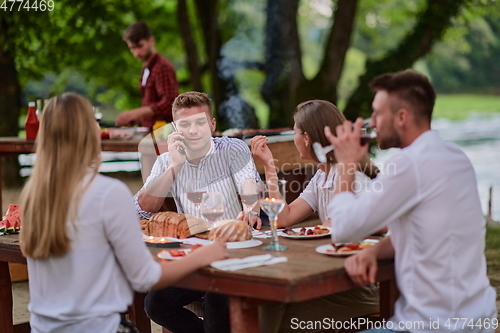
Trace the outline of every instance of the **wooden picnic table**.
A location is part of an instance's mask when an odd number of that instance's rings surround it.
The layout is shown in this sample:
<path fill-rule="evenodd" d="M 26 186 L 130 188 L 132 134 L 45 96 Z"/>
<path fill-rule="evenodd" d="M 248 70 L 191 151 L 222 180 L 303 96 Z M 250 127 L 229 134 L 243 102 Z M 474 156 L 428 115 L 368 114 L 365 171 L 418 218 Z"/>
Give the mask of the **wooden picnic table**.
<path fill-rule="evenodd" d="M 315 252 L 316 247 L 330 242 L 330 237 L 312 240 L 296 240 L 280 238 L 280 242 L 290 248 L 284 252 L 263 252 L 262 247 L 270 243 L 270 239 L 262 239 L 263 245 L 253 248 L 229 250 L 230 257 L 245 257 L 251 255 L 270 253 L 274 255 L 288 257 L 288 262 L 266 266 L 250 268 L 232 272 L 219 270 L 209 267 L 198 270 L 175 284 L 176 287 L 230 295 L 230 309 L 231 331 L 235 333 L 259 333 L 258 314 L 258 306 L 270 301 L 275 301 L 288 303 L 304 301 L 352 289 L 357 287 L 347 276 L 343 267 L 344 259 L 325 255 Z M 12 304 L 11 285 L 8 262 L 26 263 L 20 251 L 17 235 L 0 236 L 0 333 L 28 332 L 21 330 L 24 326 L 14 329 L 12 322 Z M 384 261 L 379 263 L 376 279 L 380 284 L 380 316 L 386 319 L 392 315 L 394 302 L 397 295 L 394 280 L 394 267 L 392 261 Z M 143 301 L 144 294 L 136 294 L 131 310 L 131 317 L 141 332 L 149 333 L 151 329 L 150 322 L 144 313 Z M 150 248 L 152 254 L 157 258 L 156 254 L 162 250 L 157 248 Z"/>

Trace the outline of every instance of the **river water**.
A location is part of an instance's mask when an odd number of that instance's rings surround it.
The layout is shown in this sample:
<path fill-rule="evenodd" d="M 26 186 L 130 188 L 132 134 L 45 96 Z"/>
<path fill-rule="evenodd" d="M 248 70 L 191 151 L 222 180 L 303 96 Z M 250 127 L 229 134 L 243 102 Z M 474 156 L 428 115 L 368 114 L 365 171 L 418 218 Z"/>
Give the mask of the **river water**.
<path fill-rule="evenodd" d="M 500 115 L 495 115 L 487 116 L 474 114 L 468 119 L 464 121 L 453 122 L 443 119 L 437 119 L 432 122 L 432 130 L 437 130 L 442 138 L 447 141 L 453 142 L 459 145 L 470 159 L 475 171 L 478 184 L 478 190 L 483 211 L 486 215 L 488 211 L 489 192 L 491 187 L 493 187 L 492 200 L 492 218 L 496 220 L 500 220 Z M 375 163 L 384 163 L 387 159 L 399 150 L 394 149 L 384 151 L 376 151 Z"/>

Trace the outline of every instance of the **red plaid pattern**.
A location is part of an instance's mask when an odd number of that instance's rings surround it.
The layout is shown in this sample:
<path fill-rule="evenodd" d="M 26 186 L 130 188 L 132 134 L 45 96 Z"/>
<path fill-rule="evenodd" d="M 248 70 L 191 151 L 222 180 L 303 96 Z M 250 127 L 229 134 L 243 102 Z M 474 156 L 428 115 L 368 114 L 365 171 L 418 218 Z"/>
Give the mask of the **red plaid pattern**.
<path fill-rule="evenodd" d="M 175 69 L 171 63 L 166 59 L 162 57 L 156 51 L 147 65 L 143 68 L 139 82 L 142 98 L 142 105 L 151 107 L 154 113 L 154 117 L 144 117 L 141 122 L 142 126 L 151 128 L 157 120 L 163 120 L 168 122 L 172 122 L 172 104 L 175 98 L 178 94 L 178 83 L 176 77 Z M 141 86 L 142 78 L 145 68 L 149 69 L 150 73 L 145 86 Z"/>

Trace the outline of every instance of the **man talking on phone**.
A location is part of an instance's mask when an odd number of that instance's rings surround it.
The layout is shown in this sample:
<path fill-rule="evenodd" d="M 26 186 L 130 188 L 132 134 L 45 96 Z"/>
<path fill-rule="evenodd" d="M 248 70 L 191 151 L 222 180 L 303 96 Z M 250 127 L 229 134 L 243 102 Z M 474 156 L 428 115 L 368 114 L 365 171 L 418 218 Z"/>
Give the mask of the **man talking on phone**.
<path fill-rule="evenodd" d="M 140 217 L 148 219 L 160 209 L 169 192 L 175 200 L 178 212 L 196 215 L 197 208 L 186 196 L 192 181 L 200 182 L 202 191 L 221 193 L 225 206 L 225 218 L 232 219 L 239 218 L 260 229 L 261 221 L 256 211 L 246 214 L 242 214 L 242 207 L 237 195 L 242 183 L 249 178 L 260 180 L 250 150 L 244 141 L 238 139 L 225 137 L 211 137 L 217 124 L 212 114 L 212 102 L 206 94 L 198 92 L 188 92 L 177 96 L 173 103 L 172 110 L 175 131 L 168 138 L 168 152 L 159 156 L 151 171 L 143 187 L 133 198 Z M 220 333 L 229 332 L 229 316 L 227 296 L 177 288 L 168 288 L 150 292 L 146 298 L 146 312 L 153 321 L 175 333 L 215 332 Z M 204 296 L 204 321 L 193 313 L 183 307 Z"/>

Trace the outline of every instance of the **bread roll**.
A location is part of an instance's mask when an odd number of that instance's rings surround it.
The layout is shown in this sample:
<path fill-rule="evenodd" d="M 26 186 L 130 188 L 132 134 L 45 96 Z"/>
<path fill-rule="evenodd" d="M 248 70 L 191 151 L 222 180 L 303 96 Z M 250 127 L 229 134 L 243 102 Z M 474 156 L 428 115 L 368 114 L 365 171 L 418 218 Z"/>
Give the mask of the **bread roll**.
<path fill-rule="evenodd" d="M 141 230 L 144 234 L 148 234 L 148 226 L 149 220 L 145 219 L 141 219 L 140 222 Z"/>
<path fill-rule="evenodd" d="M 250 229 L 248 225 L 242 221 L 234 220 L 225 224 L 210 230 L 208 237 L 209 240 L 216 241 L 224 242 L 243 241 L 250 240 L 252 237 Z"/>
<path fill-rule="evenodd" d="M 141 221 L 141 228 L 146 235 L 156 237 L 163 237 L 186 238 L 198 233 L 208 230 L 208 225 L 204 220 L 188 214 L 180 214 L 180 213 L 165 211 L 167 212 L 159 212 L 153 215 L 147 223 Z"/>

